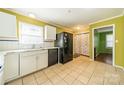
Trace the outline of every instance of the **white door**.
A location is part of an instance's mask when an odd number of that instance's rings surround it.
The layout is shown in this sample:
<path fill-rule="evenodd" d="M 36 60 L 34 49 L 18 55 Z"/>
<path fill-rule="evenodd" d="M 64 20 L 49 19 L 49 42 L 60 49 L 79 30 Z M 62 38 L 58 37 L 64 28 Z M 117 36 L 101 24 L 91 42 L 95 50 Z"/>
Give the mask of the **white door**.
<path fill-rule="evenodd" d="M 75 35 L 74 40 L 74 53 L 79 54 L 80 54 L 80 39 L 79 35 Z"/>
<path fill-rule="evenodd" d="M 44 68 L 48 66 L 48 51 L 46 50 L 42 51 L 41 52 L 41 53 L 37 55 L 37 70 L 43 69 Z"/>
<path fill-rule="evenodd" d="M 81 54 L 88 56 L 89 56 L 89 33 L 85 33 L 81 35 L 82 39 L 81 40 L 81 45 L 82 43 L 81 47 L 81 51 L 82 49 Z"/>
<path fill-rule="evenodd" d="M 4 69 L 5 77 L 4 76 L 5 80 L 5 81 L 9 81 L 8 80 L 16 78 L 19 74 L 19 54 L 17 53 L 9 53 L 11 54 L 7 54 L 5 57 L 5 65 Z"/>

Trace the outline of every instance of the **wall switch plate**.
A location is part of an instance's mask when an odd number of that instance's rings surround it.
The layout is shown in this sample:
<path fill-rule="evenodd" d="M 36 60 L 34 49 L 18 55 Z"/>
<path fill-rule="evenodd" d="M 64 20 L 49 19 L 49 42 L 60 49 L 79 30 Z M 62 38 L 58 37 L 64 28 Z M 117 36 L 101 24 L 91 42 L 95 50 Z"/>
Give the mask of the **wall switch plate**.
<path fill-rule="evenodd" d="M 118 40 L 116 40 L 115 43 L 118 43 Z"/>

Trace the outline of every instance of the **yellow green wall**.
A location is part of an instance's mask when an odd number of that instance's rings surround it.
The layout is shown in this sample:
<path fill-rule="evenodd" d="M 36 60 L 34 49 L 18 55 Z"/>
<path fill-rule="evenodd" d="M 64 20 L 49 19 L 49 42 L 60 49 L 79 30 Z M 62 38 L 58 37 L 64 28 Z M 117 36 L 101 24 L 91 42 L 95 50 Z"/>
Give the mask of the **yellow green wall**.
<path fill-rule="evenodd" d="M 20 21 L 32 24 L 40 26 L 48 25 L 52 25 L 45 22 L 35 19 L 31 18 L 27 16 L 26 16 L 13 12 L 12 11 L 1 8 L 0 7 L 0 12 L 4 12 L 10 14 L 15 15 L 17 19 L 17 28 L 18 30 L 18 25 L 19 21 Z M 73 33 L 71 31 L 63 29 L 65 28 L 63 27 L 64 28 L 56 27 L 57 29 L 57 33 L 66 31 L 67 32 Z M 18 32 L 18 31 L 17 30 L 17 32 Z"/>
<path fill-rule="evenodd" d="M 108 25 L 115 24 L 115 37 L 117 41 L 118 39 L 118 43 L 115 44 L 115 63 L 116 65 L 124 67 L 124 16 L 120 16 L 122 17 L 119 17 L 105 21 L 100 22 L 90 25 L 90 56 L 92 59 L 92 29 L 97 27 L 104 26 Z"/>

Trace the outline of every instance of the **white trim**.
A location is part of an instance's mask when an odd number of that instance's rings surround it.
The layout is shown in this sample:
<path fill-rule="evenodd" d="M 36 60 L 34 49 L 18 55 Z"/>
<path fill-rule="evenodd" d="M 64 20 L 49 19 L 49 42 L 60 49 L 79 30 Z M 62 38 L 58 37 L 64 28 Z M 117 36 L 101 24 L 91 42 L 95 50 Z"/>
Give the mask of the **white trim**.
<path fill-rule="evenodd" d="M 115 65 L 116 68 L 120 68 L 120 69 L 124 70 L 124 67 L 117 65 Z"/>
<path fill-rule="evenodd" d="M 123 16 L 123 12 L 122 14 L 112 17 L 104 19 L 99 20 L 95 22 L 89 23 L 89 25 L 91 25 L 101 22 L 110 20 L 116 18 Z"/>
<path fill-rule="evenodd" d="M 99 29 L 100 28 L 112 26 L 113 28 L 113 41 L 114 39 L 113 44 L 113 53 L 112 51 L 113 56 L 113 60 L 112 65 L 115 66 L 115 24 L 110 24 L 112 25 L 107 25 L 101 26 L 94 28 L 92 28 L 92 58 L 94 61 L 94 33 L 95 29 Z"/>
<path fill-rule="evenodd" d="M 116 39 L 115 34 L 115 25 L 113 23 L 113 66 L 115 66 L 115 43 Z"/>

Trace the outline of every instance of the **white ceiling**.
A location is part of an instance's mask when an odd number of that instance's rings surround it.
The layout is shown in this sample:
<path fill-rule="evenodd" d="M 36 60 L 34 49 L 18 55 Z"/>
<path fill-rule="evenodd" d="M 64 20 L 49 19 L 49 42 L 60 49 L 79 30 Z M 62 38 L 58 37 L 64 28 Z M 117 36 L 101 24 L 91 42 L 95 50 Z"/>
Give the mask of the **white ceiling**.
<path fill-rule="evenodd" d="M 36 17 L 36 18 L 40 18 L 40 19 L 48 22 L 52 24 L 56 24 L 67 27 L 75 29 L 76 26 L 79 26 L 83 28 L 83 25 L 86 25 L 90 23 L 98 21 L 104 19 L 109 18 L 122 14 L 124 9 L 122 8 L 13 8 L 12 10 L 16 11 L 17 12 L 21 13 L 25 15 L 29 15 L 27 14 L 32 13 L 37 16 Z M 80 30 L 82 30 L 81 28 Z"/>

